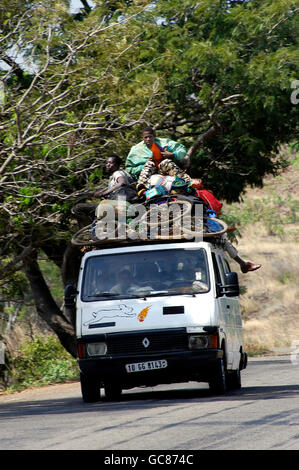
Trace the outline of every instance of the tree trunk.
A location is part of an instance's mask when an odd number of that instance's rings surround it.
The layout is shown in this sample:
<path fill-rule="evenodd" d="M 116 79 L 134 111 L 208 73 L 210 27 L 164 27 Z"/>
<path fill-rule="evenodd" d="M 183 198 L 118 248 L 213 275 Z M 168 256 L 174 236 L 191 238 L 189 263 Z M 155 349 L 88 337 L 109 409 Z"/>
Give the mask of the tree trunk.
<path fill-rule="evenodd" d="M 64 253 L 62 266 L 61 271 L 62 278 L 64 285 L 68 284 L 72 284 L 76 286 L 78 279 L 79 272 L 81 260 L 83 254 L 78 247 L 72 245 L 68 245 Z"/>
<path fill-rule="evenodd" d="M 25 266 L 25 272 L 30 284 L 38 315 L 43 319 L 56 334 L 64 348 L 74 357 L 76 357 L 76 348 L 75 329 L 72 323 L 67 318 L 59 308 L 54 300 L 41 272 L 36 258 Z"/>
<path fill-rule="evenodd" d="M 59 243 L 51 245 L 39 245 L 42 249 L 51 261 L 52 261 L 60 268 L 61 272 L 62 279 L 64 287 L 68 284 L 72 284 L 76 288 L 78 278 L 82 254 L 79 248 L 70 244 L 63 243 L 59 242 Z M 75 308 L 70 308 L 64 307 L 64 312 L 67 319 L 73 326 L 75 331 L 76 321 L 76 313 Z"/>
<path fill-rule="evenodd" d="M 216 123 L 211 127 L 197 139 L 189 149 L 187 153 L 187 155 L 190 159 L 190 161 L 195 154 L 200 146 L 208 139 L 221 131 L 221 127 L 219 123 Z"/>
<path fill-rule="evenodd" d="M 73 246 L 69 244 L 65 251 L 61 271 L 62 278 L 64 286 L 71 284 L 76 288 L 78 279 L 82 254 L 78 247 Z M 76 311 L 75 307 L 68 308 L 64 306 L 65 313 L 71 322 L 75 330 L 76 327 Z"/>

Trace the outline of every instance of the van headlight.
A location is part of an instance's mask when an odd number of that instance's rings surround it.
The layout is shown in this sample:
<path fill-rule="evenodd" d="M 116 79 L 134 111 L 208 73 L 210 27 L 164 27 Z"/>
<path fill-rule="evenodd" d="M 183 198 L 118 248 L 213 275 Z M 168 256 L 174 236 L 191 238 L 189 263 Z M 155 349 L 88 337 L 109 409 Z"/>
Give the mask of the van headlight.
<path fill-rule="evenodd" d="M 189 345 L 188 343 L 189 349 L 200 349 L 207 348 L 209 345 L 209 339 L 208 335 L 191 335 L 193 336 L 189 336 Z"/>
<path fill-rule="evenodd" d="M 87 346 L 87 352 L 88 356 L 102 356 L 106 354 L 107 350 L 107 346 L 105 342 L 99 342 L 95 343 L 88 343 Z"/>
<path fill-rule="evenodd" d="M 195 335 L 190 335 L 188 341 L 189 350 L 190 349 L 198 349 L 211 348 L 216 349 L 219 347 L 218 336 L 217 334 L 211 334 L 207 335 L 203 334 L 199 334 Z"/>

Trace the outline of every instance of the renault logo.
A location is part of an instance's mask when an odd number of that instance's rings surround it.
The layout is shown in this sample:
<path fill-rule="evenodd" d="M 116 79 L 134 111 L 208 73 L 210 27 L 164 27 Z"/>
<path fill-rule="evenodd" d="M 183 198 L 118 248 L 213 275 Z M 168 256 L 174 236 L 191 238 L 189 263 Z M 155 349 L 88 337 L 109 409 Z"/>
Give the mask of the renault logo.
<path fill-rule="evenodd" d="M 148 338 L 145 337 L 142 342 L 143 346 L 146 348 L 149 346 L 150 342 L 148 339 Z"/>

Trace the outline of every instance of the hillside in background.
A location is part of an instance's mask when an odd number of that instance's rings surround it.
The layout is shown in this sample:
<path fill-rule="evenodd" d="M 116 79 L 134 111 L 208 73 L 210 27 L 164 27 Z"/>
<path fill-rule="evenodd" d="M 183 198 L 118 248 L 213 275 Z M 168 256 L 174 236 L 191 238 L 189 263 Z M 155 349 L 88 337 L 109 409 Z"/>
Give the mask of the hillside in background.
<path fill-rule="evenodd" d="M 237 247 L 241 256 L 245 259 L 263 264 L 259 270 L 245 274 L 240 273 L 239 266 L 233 261 L 232 266 L 239 274 L 240 284 L 245 292 L 240 296 L 243 318 L 244 334 L 247 350 L 252 354 L 261 352 L 286 350 L 292 345 L 292 341 L 299 340 L 299 291 L 298 287 L 299 271 L 299 228 L 298 224 L 299 194 L 299 152 L 284 149 L 284 153 L 290 164 L 286 170 L 278 176 L 265 178 L 263 189 L 248 189 L 242 203 L 224 206 L 224 211 L 236 222 L 242 236 L 238 238 Z"/>

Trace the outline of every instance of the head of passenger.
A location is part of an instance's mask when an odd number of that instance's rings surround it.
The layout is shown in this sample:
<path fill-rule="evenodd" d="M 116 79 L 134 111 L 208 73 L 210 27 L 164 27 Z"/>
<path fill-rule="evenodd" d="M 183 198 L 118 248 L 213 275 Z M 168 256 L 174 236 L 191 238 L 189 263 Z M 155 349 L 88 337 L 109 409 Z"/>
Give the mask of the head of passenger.
<path fill-rule="evenodd" d="M 105 167 L 108 173 L 112 173 L 118 170 L 122 162 L 122 160 L 118 155 L 114 154 L 113 154 L 109 156 L 106 161 Z"/>
<path fill-rule="evenodd" d="M 145 144 L 148 148 L 151 148 L 155 140 L 155 132 L 152 128 L 148 127 L 147 127 L 143 130 L 142 134 L 142 138 Z"/>

